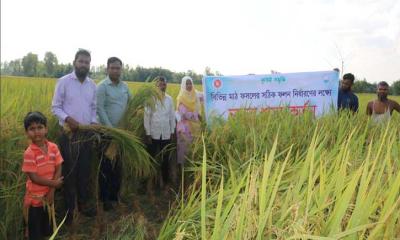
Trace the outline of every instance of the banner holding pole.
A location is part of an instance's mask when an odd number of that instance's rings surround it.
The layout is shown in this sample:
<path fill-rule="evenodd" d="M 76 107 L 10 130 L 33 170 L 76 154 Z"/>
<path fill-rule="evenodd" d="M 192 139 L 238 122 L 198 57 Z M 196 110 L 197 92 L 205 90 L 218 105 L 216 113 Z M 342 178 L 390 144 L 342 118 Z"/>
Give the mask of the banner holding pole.
<path fill-rule="evenodd" d="M 257 75 L 229 76 L 205 76 L 203 79 L 203 85 L 206 119 L 209 124 L 211 118 L 216 117 L 220 117 L 227 119 L 229 115 L 234 115 L 239 109 L 246 109 L 246 111 L 255 111 L 259 112 L 273 110 L 278 110 L 288 108 L 295 115 L 302 113 L 306 110 L 312 111 L 316 116 L 320 116 L 330 111 L 337 108 L 337 104 L 339 81 L 339 73 L 335 71 L 321 71 L 319 72 L 285 73 L 281 74 Z"/>

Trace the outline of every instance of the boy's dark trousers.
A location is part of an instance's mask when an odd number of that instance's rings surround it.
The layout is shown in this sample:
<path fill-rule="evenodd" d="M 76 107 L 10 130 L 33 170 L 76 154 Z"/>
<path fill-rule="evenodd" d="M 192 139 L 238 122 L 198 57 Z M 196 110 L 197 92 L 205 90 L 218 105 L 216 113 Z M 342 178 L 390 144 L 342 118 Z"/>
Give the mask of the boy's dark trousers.
<path fill-rule="evenodd" d="M 165 184 L 169 182 L 169 166 L 170 150 L 165 147 L 171 143 L 171 139 L 166 140 L 162 140 L 161 137 L 159 140 L 155 139 L 152 139 L 152 143 L 148 145 L 148 149 L 151 156 L 155 159 L 160 159 L 160 163 L 163 182 Z"/>
<path fill-rule="evenodd" d="M 85 132 L 78 132 L 73 133 L 69 136 L 63 132 L 59 141 L 61 154 L 64 160 L 62 168 L 62 173 L 64 177 L 64 183 L 63 187 L 65 204 L 68 211 L 67 224 L 72 222 L 73 213 L 75 208 L 75 201 L 77 197 L 79 211 L 86 213 L 90 210 L 94 210 L 94 206 L 89 206 L 89 198 L 91 170 L 92 148 L 92 134 Z"/>
<path fill-rule="evenodd" d="M 29 240 L 33 240 L 44 239 L 44 237 L 48 237 L 49 236 L 53 233 L 52 228 L 52 226 L 49 220 L 49 215 L 47 211 L 44 207 L 34 207 L 30 206 L 28 212 L 28 232 Z"/>

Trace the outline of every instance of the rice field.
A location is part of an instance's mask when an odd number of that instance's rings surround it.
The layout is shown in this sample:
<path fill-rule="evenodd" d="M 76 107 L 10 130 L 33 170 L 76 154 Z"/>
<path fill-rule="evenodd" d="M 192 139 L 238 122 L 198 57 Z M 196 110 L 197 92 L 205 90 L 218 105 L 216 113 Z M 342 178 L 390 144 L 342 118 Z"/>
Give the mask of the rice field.
<path fill-rule="evenodd" d="M 165 209 L 158 210 L 163 213 L 160 221 L 156 223 L 153 218 L 129 207 L 121 211 L 118 216 L 100 228 L 95 226 L 84 233 L 80 232 L 72 236 L 62 232 L 56 237 L 62 239 L 68 235 L 74 239 L 265 239 L 400 239 L 400 115 L 396 112 L 388 125 L 373 125 L 365 115 L 366 102 L 375 98 L 375 94 L 358 94 L 360 102 L 360 111 L 357 115 L 332 114 L 316 119 L 307 114 L 296 117 L 287 112 L 269 112 L 257 115 L 240 112 L 225 123 L 216 123 L 212 130 L 204 128 L 203 137 L 196 140 L 190 157 L 191 161 L 186 165 L 182 186 Z M 42 111 L 50 118 L 49 140 L 56 141 L 56 122 L 49 112 L 55 84 L 55 79 L 1 77 L 0 194 L 0 239 L 21 239 L 23 235 L 22 214 L 22 200 L 24 192 L 25 177 L 21 171 L 22 154 L 28 143 L 24 135 L 22 120 L 26 112 L 34 110 Z M 179 85 L 169 84 L 167 91 L 175 100 L 179 90 Z M 128 83 L 134 95 L 144 83 Z M 133 193 L 130 204 L 137 205 L 137 197 Z M 400 101 L 400 97 L 392 97 L 395 101 Z"/>

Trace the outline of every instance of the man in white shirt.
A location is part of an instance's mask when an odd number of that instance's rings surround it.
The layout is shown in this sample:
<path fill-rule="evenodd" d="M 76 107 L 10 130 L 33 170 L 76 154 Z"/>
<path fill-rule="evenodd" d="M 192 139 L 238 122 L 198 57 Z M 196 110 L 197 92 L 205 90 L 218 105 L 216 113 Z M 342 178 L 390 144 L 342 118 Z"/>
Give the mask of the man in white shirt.
<path fill-rule="evenodd" d="M 174 104 L 171 95 L 166 94 L 167 82 L 165 77 L 160 76 L 156 78 L 157 86 L 163 95 L 163 101 L 157 101 L 154 109 L 147 107 L 145 108 L 144 117 L 144 125 L 146 136 L 146 143 L 148 146 L 151 156 L 156 159 L 160 159 L 161 163 L 160 162 L 162 178 L 161 185 L 166 186 L 169 181 L 169 170 L 170 144 L 174 134 L 176 125 Z"/>

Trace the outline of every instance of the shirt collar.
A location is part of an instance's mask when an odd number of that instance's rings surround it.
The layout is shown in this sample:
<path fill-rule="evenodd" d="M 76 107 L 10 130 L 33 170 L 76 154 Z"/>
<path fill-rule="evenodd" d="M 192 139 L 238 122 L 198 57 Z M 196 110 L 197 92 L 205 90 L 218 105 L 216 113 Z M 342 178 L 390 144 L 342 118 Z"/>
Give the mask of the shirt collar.
<path fill-rule="evenodd" d="M 31 143 L 29 147 L 33 150 L 41 150 L 39 146 L 33 143 Z M 45 140 L 45 144 L 47 145 L 48 148 L 48 144 L 49 145 L 47 140 Z"/>
<path fill-rule="evenodd" d="M 105 83 L 109 85 L 113 85 L 114 84 L 109 77 L 108 75 L 105 80 Z M 119 85 L 121 83 L 121 79 L 119 79 L 118 84 L 115 85 Z"/>

